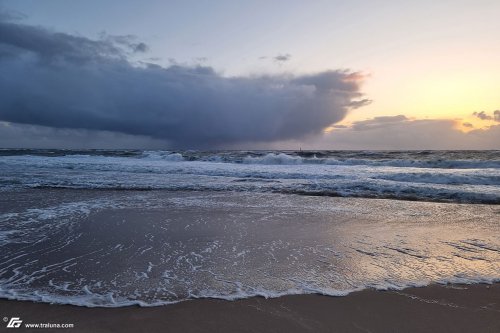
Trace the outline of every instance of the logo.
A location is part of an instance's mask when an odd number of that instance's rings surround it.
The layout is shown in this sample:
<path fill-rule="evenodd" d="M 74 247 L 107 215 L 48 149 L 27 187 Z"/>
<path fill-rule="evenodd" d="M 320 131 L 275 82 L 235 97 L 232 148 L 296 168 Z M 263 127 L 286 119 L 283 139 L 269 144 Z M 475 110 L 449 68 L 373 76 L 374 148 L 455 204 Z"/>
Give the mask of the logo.
<path fill-rule="evenodd" d="M 18 317 L 12 317 L 8 323 L 6 327 L 9 328 L 19 328 L 21 326 L 22 322 L 22 320 Z"/>

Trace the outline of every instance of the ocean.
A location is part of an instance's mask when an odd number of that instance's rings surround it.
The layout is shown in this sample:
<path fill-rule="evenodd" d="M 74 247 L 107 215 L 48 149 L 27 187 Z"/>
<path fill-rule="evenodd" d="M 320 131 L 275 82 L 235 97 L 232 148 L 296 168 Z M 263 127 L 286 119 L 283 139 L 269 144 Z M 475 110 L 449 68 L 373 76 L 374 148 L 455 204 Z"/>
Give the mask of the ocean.
<path fill-rule="evenodd" d="M 75 305 L 112 307 L 136 304 L 147 306 L 167 304 L 195 298 L 239 299 L 254 296 L 274 297 L 290 294 L 315 293 L 338 296 L 366 288 L 395 289 L 439 283 L 492 283 L 500 280 L 500 151 L 173 151 L 3 149 L 0 153 L 0 297 Z"/>
<path fill-rule="evenodd" d="M 453 202 L 499 204 L 500 164 L 500 151 L 360 151 L 224 151 L 210 152 L 182 151 L 176 152 L 162 151 L 108 150 L 74 151 L 68 150 L 5 150 L 0 150 L 0 183 L 3 190 L 22 188 L 67 188 L 77 189 L 221 191 L 286 193 L 346 197 L 383 198 L 445 202 Z"/>

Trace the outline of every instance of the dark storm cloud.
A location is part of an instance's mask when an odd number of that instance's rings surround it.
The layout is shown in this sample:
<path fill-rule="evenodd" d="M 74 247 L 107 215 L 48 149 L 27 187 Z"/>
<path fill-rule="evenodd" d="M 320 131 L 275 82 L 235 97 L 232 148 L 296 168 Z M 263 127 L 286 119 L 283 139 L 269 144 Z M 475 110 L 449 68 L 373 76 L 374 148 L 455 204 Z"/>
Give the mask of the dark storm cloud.
<path fill-rule="evenodd" d="M 475 112 L 474 111 L 473 115 L 482 120 L 491 120 L 496 122 L 500 122 L 500 110 L 496 110 L 491 114 L 493 115 L 488 115 L 485 111 Z"/>
<path fill-rule="evenodd" d="M 22 19 L 26 18 L 26 15 L 20 12 L 12 10 L 6 10 L 2 5 L 3 0 L 0 0 L 0 21 L 13 21 Z"/>
<path fill-rule="evenodd" d="M 367 105 L 371 104 L 373 101 L 369 99 L 364 99 L 360 100 L 352 101 L 349 105 L 352 109 L 356 109 Z"/>
<path fill-rule="evenodd" d="M 122 50 L 114 43 L 109 40 L 91 40 L 83 37 L 70 35 L 62 33 L 54 33 L 42 28 L 5 21 L 0 21 L 0 57 L 13 57 L 19 61 L 26 60 L 25 57 L 35 56 L 39 62 L 51 63 L 64 62 L 68 65 L 71 64 L 76 64 L 80 65 L 92 61 L 100 61 L 104 59 L 124 60 L 124 56 Z M 10 59 L 1 59 L 4 61 Z"/>
<path fill-rule="evenodd" d="M 281 54 L 279 55 L 278 55 L 272 58 L 276 61 L 281 62 L 286 62 L 290 60 L 291 59 L 291 55 L 289 54 Z"/>
<path fill-rule="evenodd" d="M 115 132 L 78 129 L 54 128 L 35 125 L 7 123 L 0 122 L 0 139 L 1 147 L 8 148 L 48 148 L 79 149 L 164 149 L 170 145 L 165 140 L 155 139 L 148 136 L 129 135 Z"/>
<path fill-rule="evenodd" d="M 491 116 L 486 114 L 485 111 L 481 111 L 479 112 L 474 112 L 473 115 L 482 120 L 491 120 L 492 118 Z"/>
<path fill-rule="evenodd" d="M 130 35 L 108 35 L 105 33 L 101 33 L 101 40 L 104 40 L 111 44 L 113 44 L 124 47 L 126 49 L 130 50 L 135 53 L 143 53 L 148 51 L 149 47 L 143 42 L 138 41 L 136 36 Z"/>
<path fill-rule="evenodd" d="M 0 120 L 15 123 L 38 125 L 56 128 L 79 129 L 118 132 L 133 135 L 140 135 L 168 141 L 178 146 L 220 146 L 242 142 L 266 142 L 307 137 L 340 120 L 362 95 L 358 90 L 362 77 L 358 74 L 345 71 L 328 71 L 313 75 L 290 76 L 278 75 L 251 77 L 223 77 L 210 67 L 202 66 L 190 67 L 175 65 L 166 68 L 155 64 L 133 64 L 127 58 L 128 52 L 147 50 L 146 46 L 129 36 L 106 36 L 98 40 L 51 31 L 41 28 L 4 20 L 0 24 Z"/>

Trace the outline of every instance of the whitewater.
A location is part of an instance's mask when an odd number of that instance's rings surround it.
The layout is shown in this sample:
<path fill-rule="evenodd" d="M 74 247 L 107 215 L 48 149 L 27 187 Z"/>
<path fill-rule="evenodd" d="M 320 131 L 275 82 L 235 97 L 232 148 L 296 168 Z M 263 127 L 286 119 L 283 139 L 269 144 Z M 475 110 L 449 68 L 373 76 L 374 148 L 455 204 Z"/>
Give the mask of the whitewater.
<path fill-rule="evenodd" d="M 284 295 L 314 293 L 340 297 L 364 288 L 395 289 L 439 283 L 492 283 L 500 281 L 500 153 L 496 151 L 409 151 L 405 152 L 341 151 L 230 151 L 50 150 L 0 150 L 0 298 L 96 307 L 153 306 L 200 298 L 218 298 L 230 300 L 256 296 L 277 297 Z"/>
<path fill-rule="evenodd" d="M 144 190 L 174 190 L 267 192 L 349 197 L 384 198 L 445 202 L 500 204 L 500 151 L 422 151 L 391 152 L 319 151 L 315 152 L 289 151 L 226 151 L 208 152 L 186 151 L 137 151 L 121 150 L 107 151 L 99 150 L 79 151 L 57 150 L 0 150 L 0 182 L 2 189 L 31 188 L 127 189 Z"/>

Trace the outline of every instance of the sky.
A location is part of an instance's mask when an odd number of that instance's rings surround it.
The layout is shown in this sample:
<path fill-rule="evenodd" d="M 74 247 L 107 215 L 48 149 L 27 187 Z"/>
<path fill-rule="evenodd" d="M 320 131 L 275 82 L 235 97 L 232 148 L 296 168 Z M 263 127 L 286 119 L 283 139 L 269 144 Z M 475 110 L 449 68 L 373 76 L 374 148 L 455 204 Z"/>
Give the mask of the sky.
<path fill-rule="evenodd" d="M 496 1 L 268 1 L 132 1 L 0 0 L 0 147 L 122 148 L 269 149 L 472 149 L 500 149 L 500 19 L 500 2 Z"/>

